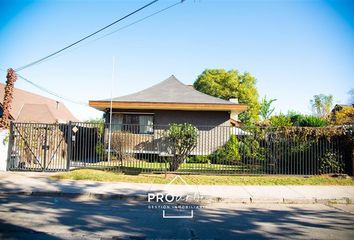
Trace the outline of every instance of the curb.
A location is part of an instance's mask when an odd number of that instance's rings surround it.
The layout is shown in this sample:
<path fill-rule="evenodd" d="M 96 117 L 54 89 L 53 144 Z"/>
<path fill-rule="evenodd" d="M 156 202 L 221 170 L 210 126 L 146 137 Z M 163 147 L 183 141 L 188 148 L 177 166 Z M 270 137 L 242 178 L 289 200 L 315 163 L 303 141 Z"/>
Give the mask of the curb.
<path fill-rule="evenodd" d="M 58 197 L 74 199 L 87 200 L 141 200 L 139 201 L 147 200 L 147 197 L 143 195 L 134 195 L 112 194 L 104 194 L 94 193 L 66 192 L 58 192 L 52 191 L 54 192 L 34 191 L 13 191 L 11 192 L 0 192 L 0 196 L 9 195 L 31 196 L 52 197 Z"/>
<path fill-rule="evenodd" d="M 309 198 L 298 198 L 294 199 L 278 198 L 261 199 L 257 198 L 226 198 L 206 196 L 206 197 L 197 203 L 201 204 L 224 203 L 235 203 L 250 204 L 254 203 L 259 204 L 354 204 L 354 199 L 346 197 L 338 198 L 327 199 Z M 12 191 L 10 192 L 0 192 L 0 196 L 16 195 L 23 196 L 30 196 L 53 197 L 57 197 L 73 199 L 79 199 L 83 201 L 94 200 L 122 200 L 143 201 L 147 201 L 147 195 L 135 195 L 113 194 L 88 193 L 84 192 L 58 192 L 52 191 L 48 192 L 42 191 Z"/>

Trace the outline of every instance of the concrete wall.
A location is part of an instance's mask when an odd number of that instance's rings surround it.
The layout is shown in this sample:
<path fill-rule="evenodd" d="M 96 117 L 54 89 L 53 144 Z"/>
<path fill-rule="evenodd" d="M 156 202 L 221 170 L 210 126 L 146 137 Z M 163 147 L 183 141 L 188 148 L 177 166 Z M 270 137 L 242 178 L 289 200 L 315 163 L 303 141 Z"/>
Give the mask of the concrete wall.
<path fill-rule="evenodd" d="M 8 141 L 7 137 L 8 135 L 8 131 L 6 130 L 1 130 L 0 128 L 0 171 L 6 171 L 7 167 L 7 161 L 8 145 Z"/>

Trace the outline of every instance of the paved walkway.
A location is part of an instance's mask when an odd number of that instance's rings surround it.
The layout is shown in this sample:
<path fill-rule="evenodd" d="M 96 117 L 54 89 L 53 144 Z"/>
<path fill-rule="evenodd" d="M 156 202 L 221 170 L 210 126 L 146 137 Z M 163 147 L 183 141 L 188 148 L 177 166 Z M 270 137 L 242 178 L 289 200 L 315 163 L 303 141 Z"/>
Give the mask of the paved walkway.
<path fill-rule="evenodd" d="M 8 194 L 64 196 L 71 197 L 93 198 L 112 199 L 146 199 L 149 193 L 164 193 L 172 195 L 182 195 L 194 193 L 198 193 L 204 197 L 204 201 L 209 202 L 258 203 L 325 203 L 329 202 L 340 203 L 354 203 L 354 186 L 217 186 L 195 185 L 178 185 L 123 183 L 84 181 L 64 180 L 56 180 L 50 179 L 48 173 L 20 172 L 0 172 L 0 195 Z"/>

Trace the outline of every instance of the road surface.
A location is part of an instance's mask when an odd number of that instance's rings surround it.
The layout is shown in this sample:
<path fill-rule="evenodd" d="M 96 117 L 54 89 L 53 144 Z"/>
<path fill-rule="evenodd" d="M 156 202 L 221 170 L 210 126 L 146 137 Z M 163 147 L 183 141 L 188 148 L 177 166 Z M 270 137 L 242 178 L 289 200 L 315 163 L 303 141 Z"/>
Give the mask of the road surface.
<path fill-rule="evenodd" d="M 338 205 L 328 206 L 320 204 L 296 204 L 292 205 L 276 204 L 212 204 L 193 211 L 193 218 L 162 218 L 162 209 L 152 209 L 148 202 L 141 202 L 114 200 L 85 200 L 50 197 L 18 196 L 0 196 L 0 239 L 151 239 L 282 239 L 286 238 L 299 239 L 354 239 L 354 205 Z M 184 216 L 189 210 L 176 211 L 171 209 L 166 215 Z"/>

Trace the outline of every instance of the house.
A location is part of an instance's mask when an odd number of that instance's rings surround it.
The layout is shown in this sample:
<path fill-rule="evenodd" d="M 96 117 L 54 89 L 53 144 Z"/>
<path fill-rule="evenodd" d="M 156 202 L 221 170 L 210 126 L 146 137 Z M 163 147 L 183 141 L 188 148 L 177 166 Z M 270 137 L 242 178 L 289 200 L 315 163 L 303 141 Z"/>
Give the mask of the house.
<path fill-rule="evenodd" d="M 55 100 L 38 95 L 30 92 L 15 88 L 13 95 L 13 100 L 11 105 L 10 116 L 11 120 L 19 122 L 46 123 L 63 123 L 71 121 L 77 122 L 79 120 L 74 117 L 72 113 L 68 110 L 64 104 Z M 4 94 L 5 84 L 0 83 L 0 118 L 3 112 L 2 101 L 4 98 Z"/>
<path fill-rule="evenodd" d="M 112 118 L 112 124 L 121 125 L 123 129 L 125 125 L 136 125 L 139 133 L 150 133 L 156 128 L 167 126 L 171 123 L 190 123 L 196 126 L 206 126 L 210 127 L 225 126 L 229 126 L 237 121 L 237 115 L 247 109 L 247 105 L 237 103 L 234 98 L 229 101 L 207 95 L 196 90 L 192 86 L 186 85 L 179 81 L 174 75 L 153 86 L 146 89 L 129 95 L 118 97 L 112 99 L 112 107 L 113 111 Z M 106 122 L 109 122 L 111 99 L 93 100 L 89 101 L 89 106 L 105 112 L 106 118 Z"/>
<path fill-rule="evenodd" d="M 213 140 L 221 142 L 211 144 L 215 148 L 225 143 L 231 134 L 229 127 L 237 122 L 237 115 L 247 109 L 247 105 L 238 103 L 234 98 L 229 101 L 207 95 L 196 90 L 191 86 L 185 85 L 172 75 L 165 80 L 153 86 L 141 91 L 132 94 L 111 99 L 89 101 L 89 106 L 105 112 L 106 122 L 109 123 L 110 112 L 110 108 L 112 104 L 112 130 L 117 131 L 123 131 L 146 136 L 135 142 L 135 149 L 142 141 L 149 142 L 158 138 L 156 135 L 161 135 L 161 131 L 167 128 L 170 123 L 189 123 L 195 125 L 198 129 L 201 137 L 215 136 L 216 132 L 222 137 Z M 198 148 L 203 149 L 205 154 L 214 150 L 204 145 Z M 146 144 L 143 148 L 155 151 L 155 145 L 151 143 L 148 148 Z"/>
<path fill-rule="evenodd" d="M 354 104 L 350 105 L 340 104 L 336 104 L 332 110 L 331 113 L 331 121 L 337 124 L 342 125 L 350 125 L 354 124 Z"/>
<path fill-rule="evenodd" d="M 339 111 L 340 111 L 345 108 L 349 108 L 354 107 L 354 104 L 350 105 L 344 104 L 336 104 L 332 110 L 330 111 L 334 114 Z"/>

